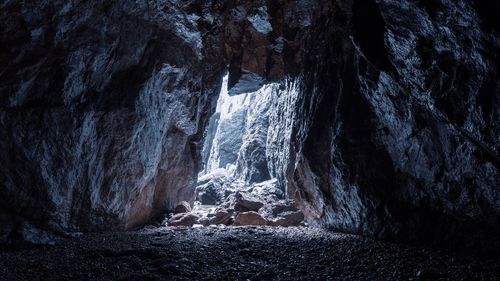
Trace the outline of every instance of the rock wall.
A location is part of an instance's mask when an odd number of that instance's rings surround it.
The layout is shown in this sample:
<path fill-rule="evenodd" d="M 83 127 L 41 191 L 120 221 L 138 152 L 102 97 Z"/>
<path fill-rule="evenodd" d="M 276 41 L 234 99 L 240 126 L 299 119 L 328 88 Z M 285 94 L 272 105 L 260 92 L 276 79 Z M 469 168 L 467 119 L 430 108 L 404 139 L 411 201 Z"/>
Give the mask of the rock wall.
<path fill-rule="evenodd" d="M 299 203 L 311 222 L 345 231 L 394 240 L 431 242 L 446 241 L 453 245 L 483 242 L 485 247 L 497 248 L 500 229 L 499 166 L 499 43 L 498 4 L 464 0 L 400 1 L 378 0 L 341 0 L 330 2 L 307 0 L 251 1 L 37 1 L 6 1 L 0 4 L 0 19 L 3 25 L 0 35 L 0 221 L 4 226 L 0 231 L 0 241 L 17 235 L 32 240 L 45 237 L 39 230 L 57 231 L 126 228 L 144 223 L 157 214 L 192 196 L 194 180 L 202 162 L 200 154 L 209 117 L 214 111 L 223 73 L 229 69 L 229 94 L 234 95 L 254 91 L 266 83 L 279 82 L 287 95 L 272 92 L 266 155 L 271 173 Z"/>
<path fill-rule="evenodd" d="M 263 82 L 283 78 L 285 67 L 297 70 L 297 43 L 288 43 L 306 31 L 299 27 L 309 25 L 311 6 L 287 1 L 268 3 L 264 1 L 120 1 L 7 1 L 0 3 L 0 18 L 3 27 L 0 33 L 0 128 L 1 132 L 0 149 L 0 240 L 46 240 L 48 231 L 63 234 L 69 231 L 130 228 L 147 222 L 156 215 L 193 196 L 193 183 L 201 164 L 200 155 L 206 124 L 214 109 L 224 70 L 230 69 L 231 95 L 259 88 Z"/>
<path fill-rule="evenodd" d="M 0 59 L 1 65 L 0 129 L 2 137 L 0 143 L 0 208 L 2 227 L 0 238 L 38 240 L 26 235 L 34 229 L 50 230 L 61 233 L 65 231 L 130 228 L 143 223 L 182 200 L 189 200 L 193 195 L 192 182 L 198 168 L 198 144 L 206 117 L 211 110 L 211 97 L 217 94 L 223 67 L 206 68 L 214 74 L 199 75 L 203 70 L 203 46 L 196 15 L 190 13 L 190 7 L 170 1 L 13 1 L 4 1 L 1 5 Z"/>
<path fill-rule="evenodd" d="M 237 180 L 241 184 L 251 184 L 270 180 L 270 175 L 268 166 L 267 147 L 268 133 L 270 125 L 269 117 L 273 111 L 281 112 L 281 106 L 272 102 L 278 91 L 278 85 L 274 83 L 266 85 L 257 91 L 241 94 L 234 96 L 230 96 L 227 89 L 228 77 L 224 76 L 221 92 L 218 99 L 216 111 L 211 117 L 205 133 L 204 150 L 204 168 L 200 175 L 212 173 L 220 169 L 226 169 L 226 176 L 230 176 L 232 180 Z"/>
<path fill-rule="evenodd" d="M 227 88 L 228 82 L 228 78 L 226 75 L 223 80 L 221 91 L 217 103 L 216 111 L 211 118 L 206 133 L 205 145 L 204 149 L 211 151 L 206 155 L 203 173 L 209 173 L 220 168 L 225 168 L 229 165 L 235 165 L 238 158 L 238 153 L 244 142 L 243 138 L 246 130 L 247 117 L 251 114 L 250 104 L 252 101 L 250 94 L 243 94 L 236 96 L 229 96 Z"/>
<path fill-rule="evenodd" d="M 298 156 L 292 165 L 289 181 L 308 216 L 321 225 L 374 237 L 464 247 L 477 247 L 498 252 L 500 227 L 499 118 L 499 37 L 471 1 L 372 1 L 337 1 L 332 8 L 330 16 L 324 17 L 307 39 L 305 59 L 298 113 L 296 135 L 291 144 Z"/>

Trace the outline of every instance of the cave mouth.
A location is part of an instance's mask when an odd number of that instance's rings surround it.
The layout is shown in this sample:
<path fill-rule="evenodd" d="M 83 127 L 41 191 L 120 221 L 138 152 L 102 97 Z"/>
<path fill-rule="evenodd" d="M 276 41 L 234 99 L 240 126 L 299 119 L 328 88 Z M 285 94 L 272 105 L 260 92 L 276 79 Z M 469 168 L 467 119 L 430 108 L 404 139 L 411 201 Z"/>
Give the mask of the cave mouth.
<path fill-rule="evenodd" d="M 210 118 L 205 134 L 202 152 L 202 167 L 198 175 L 192 207 L 185 201 L 178 209 L 178 213 L 169 219 L 169 224 L 174 226 L 179 225 L 185 226 L 198 225 L 204 226 L 215 225 L 239 226 L 245 225 L 292 226 L 306 225 L 302 212 L 296 207 L 293 198 L 287 196 L 286 183 L 279 180 L 273 171 L 272 147 L 277 145 L 273 142 L 273 137 L 276 133 L 276 112 L 284 109 L 279 106 L 273 106 L 272 100 L 274 96 L 285 96 L 292 93 L 278 83 L 270 83 L 253 92 L 248 92 L 232 95 L 228 89 L 228 74 L 223 79 L 214 114 Z M 192 214 L 190 219 L 185 218 L 187 213 Z"/>

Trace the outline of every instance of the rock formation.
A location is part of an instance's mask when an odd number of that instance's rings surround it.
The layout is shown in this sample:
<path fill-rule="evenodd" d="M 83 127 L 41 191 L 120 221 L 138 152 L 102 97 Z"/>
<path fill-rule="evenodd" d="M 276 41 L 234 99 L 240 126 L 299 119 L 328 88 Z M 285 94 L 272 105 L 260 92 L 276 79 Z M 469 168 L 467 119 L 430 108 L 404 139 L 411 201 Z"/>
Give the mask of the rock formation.
<path fill-rule="evenodd" d="M 309 35 L 305 48 L 312 54 L 305 57 L 295 137 L 291 142 L 298 156 L 288 165 L 294 165 L 288 178 L 307 217 L 315 217 L 320 224 L 347 231 L 382 238 L 466 247 L 479 243 L 485 249 L 499 249 L 498 233 L 500 229 L 499 124 L 499 44 L 498 29 L 492 32 L 477 5 L 470 1 L 380 1 L 336 2 L 330 16 L 322 19 Z"/>
<path fill-rule="evenodd" d="M 0 241 L 21 239 L 45 241 L 48 234 L 103 229 L 126 229 L 141 225 L 194 196 L 194 182 L 208 152 L 201 150 L 211 131 L 206 129 L 214 111 L 224 72 L 229 71 L 228 95 L 250 93 L 273 81 L 277 85 L 261 108 L 269 111 L 267 118 L 253 120 L 268 125 L 267 135 L 258 129 L 245 136 L 240 155 L 232 156 L 245 181 L 260 181 L 274 178 L 289 197 L 295 198 L 310 223 L 374 237 L 417 242 L 443 242 L 466 246 L 481 243 L 482 248 L 499 249 L 500 219 L 500 132 L 499 85 L 500 53 L 498 6 L 494 1 L 448 0 L 342 0 L 323 2 L 310 0 L 248 1 L 109 1 L 6 1 L 0 4 L 0 135 Z M 263 162 L 267 162 L 268 174 L 257 174 Z"/>
<path fill-rule="evenodd" d="M 171 1 L 45 1 L 36 3 L 5 0 L 1 5 L 2 31 L 0 37 L 2 52 L 0 119 L 2 138 L 0 142 L 0 159 L 3 163 L 0 168 L 0 200 L 3 238 L 22 236 L 27 230 L 37 228 L 59 232 L 82 230 L 130 228 L 142 224 L 182 200 L 191 200 L 194 190 L 193 181 L 198 165 L 199 144 L 207 114 L 211 109 L 211 97 L 217 93 L 223 66 L 204 69 L 202 65 L 204 51 L 199 16 L 190 11 L 192 7 Z"/>

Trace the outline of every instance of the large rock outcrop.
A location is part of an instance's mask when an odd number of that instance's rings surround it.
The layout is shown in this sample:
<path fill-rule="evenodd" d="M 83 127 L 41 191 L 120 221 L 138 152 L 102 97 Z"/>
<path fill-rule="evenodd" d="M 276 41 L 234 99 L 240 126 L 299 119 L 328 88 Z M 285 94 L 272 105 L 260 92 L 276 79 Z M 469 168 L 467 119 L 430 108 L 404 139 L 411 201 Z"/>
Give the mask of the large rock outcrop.
<path fill-rule="evenodd" d="M 32 227 L 57 231 L 129 228 L 145 222 L 162 210 L 174 207 L 177 202 L 193 197 L 193 181 L 198 165 L 198 143 L 207 113 L 211 111 L 210 98 L 217 93 L 223 67 L 209 69 L 215 73 L 201 76 L 203 56 L 202 41 L 196 15 L 189 12 L 189 7 L 170 1 L 43 1 L 35 3 L 31 1 L 4 1 L 1 5 L 0 17 L 3 25 L 0 35 L 1 54 L 0 111 L 0 127 L 2 138 L 0 142 L 0 208 L 3 237 L 21 235 Z"/>
<path fill-rule="evenodd" d="M 286 1 L 282 3 L 261 1 L 131 1 L 73 1 L 5 1 L 0 4 L 0 18 L 2 25 L 0 36 L 0 126 L 2 138 L 0 142 L 0 204 L 1 240 L 21 239 L 38 240 L 31 233 L 46 237 L 42 230 L 63 233 L 67 231 L 130 228 L 144 223 L 183 200 L 190 200 L 194 194 L 193 182 L 199 169 L 203 133 L 209 117 L 214 110 L 224 70 L 229 66 L 231 95 L 259 88 L 265 81 L 281 79 L 286 66 L 297 70 L 298 61 L 295 55 L 299 47 L 292 39 L 306 31 L 299 27 L 311 24 L 310 6 Z"/>
<path fill-rule="evenodd" d="M 500 216 L 500 160 L 499 52 L 500 42 L 498 33 L 487 27 L 489 22 L 477 10 L 472 1 L 371 1 L 338 1 L 331 8 L 331 13 L 314 28 L 307 40 L 301 90 L 298 100 L 295 135 L 291 143 L 295 157 L 289 163 L 288 183 L 309 219 L 313 218 L 322 225 L 375 237 L 465 247 L 476 244 L 490 250 L 499 250 Z"/>

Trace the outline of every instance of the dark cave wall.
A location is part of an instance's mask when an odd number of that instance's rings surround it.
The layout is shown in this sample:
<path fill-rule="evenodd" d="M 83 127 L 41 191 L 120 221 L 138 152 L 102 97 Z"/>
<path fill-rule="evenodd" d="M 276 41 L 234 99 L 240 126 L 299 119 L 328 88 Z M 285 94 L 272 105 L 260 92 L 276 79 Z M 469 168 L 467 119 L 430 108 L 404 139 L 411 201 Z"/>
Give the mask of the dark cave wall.
<path fill-rule="evenodd" d="M 268 146 L 269 170 L 298 202 L 312 223 L 344 231 L 392 240 L 470 245 L 481 241 L 484 247 L 498 247 L 500 201 L 499 194 L 499 56 L 500 46 L 495 4 L 469 1 L 391 1 L 379 0 L 326 2 L 307 0 L 255 1 L 71 1 L 4 1 L 0 6 L 0 17 L 3 27 L 0 33 L 0 211 L 0 241 L 21 235 L 21 239 L 42 240 L 46 235 L 38 230 L 65 231 L 130 228 L 147 222 L 180 201 L 193 198 L 193 182 L 201 163 L 200 153 L 209 116 L 213 113 L 222 76 L 228 65 L 231 95 L 254 90 L 266 82 L 281 81 L 284 91 L 297 94 L 290 97 L 274 92 Z"/>
<path fill-rule="evenodd" d="M 2 137 L 0 143 L 0 211 L 3 223 L 0 235 L 3 239 L 19 236 L 23 239 L 36 240 L 38 229 L 60 232 L 75 230 L 116 229 L 129 228 L 147 221 L 159 211 L 171 208 L 181 200 L 189 200 L 192 196 L 193 178 L 197 170 L 198 150 L 196 144 L 200 139 L 205 117 L 210 109 L 210 98 L 216 94 L 222 68 L 209 68 L 214 73 L 201 76 L 203 55 L 201 37 L 197 24 L 184 9 L 188 8 L 171 2 L 99 1 L 4 1 L 1 5 L 2 30 L 0 37 L 1 80 L 0 85 L 0 127 Z"/>
<path fill-rule="evenodd" d="M 499 41 L 497 33 L 492 32 L 469 1 L 425 1 L 353 1 L 338 1 L 329 17 L 325 17 L 310 35 L 306 49 L 317 54 L 306 58 L 304 65 L 303 89 L 300 101 L 297 135 L 293 144 L 299 155 L 289 182 L 303 206 L 319 224 L 346 231 L 380 238 L 466 247 L 479 246 L 484 249 L 498 250 L 500 229 L 499 124 L 500 110 L 498 98 Z"/>

